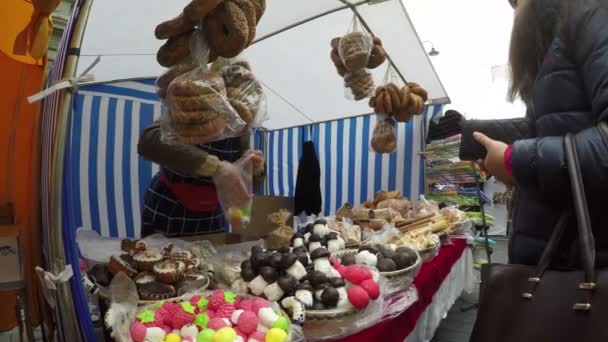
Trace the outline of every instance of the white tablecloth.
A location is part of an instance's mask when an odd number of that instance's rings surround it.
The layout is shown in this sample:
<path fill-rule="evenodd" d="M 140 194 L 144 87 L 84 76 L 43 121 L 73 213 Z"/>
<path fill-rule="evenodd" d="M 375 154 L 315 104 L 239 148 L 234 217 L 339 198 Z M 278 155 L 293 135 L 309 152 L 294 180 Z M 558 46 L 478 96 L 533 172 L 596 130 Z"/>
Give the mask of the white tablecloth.
<path fill-rule="evenodd" d="M 435 295 L 432 302 L 419 319 L 413 332 L 406 338 L 405 342 L 429 342 L 433 337 L 442 320 L 446 318 L 450 309 L 463 292 L 472 293 L 476 284 L 476 275 L 473 266 L 473 257 L 471 248 L 466 248 L 459 260 L 454 265 L 450 273 L 441 286 Z"/>

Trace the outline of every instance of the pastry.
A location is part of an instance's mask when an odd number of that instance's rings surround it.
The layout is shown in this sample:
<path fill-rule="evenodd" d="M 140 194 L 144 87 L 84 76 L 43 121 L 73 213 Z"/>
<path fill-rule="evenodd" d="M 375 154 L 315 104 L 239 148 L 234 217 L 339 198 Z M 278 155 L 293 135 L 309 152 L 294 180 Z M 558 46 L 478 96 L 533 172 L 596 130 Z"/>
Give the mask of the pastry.
<path fill-rule="evenodd" d="M 257 17 L 257 13 L 256 8 L 251 0 L 226 0 L 231 1 L 235 3 L 242 11 L 246 18 L 248 26 L 248 37 L 246 46 L 249 46 L 254 40 L 256 35 Z"/>
<path fill-rule="evenodd" d="M 138 287 L 139 294 L 141 300 L 151 301 L 155 301 L 168 299 L 174 297 L 176 294 L 176 290 L 173 286 L 154 281 L 150 283 L 144 284 Z"/>
<path fill-rule="evenodd" d="M 182 14 L 173 19 L 164 22 L 158 25 L 155 29 L 155 37 L 158 39 L 168 39 L 168 38 L 192 31 L 195 25 Z"/>
<path fill-rule="evenodd" d="M 108 270 L 114 275 L 116 275 L 121 272 L 125 273 L 127 276 L 132 277 L 136 276 L 138 272 L 129 262 L 129 255 L 122 255 L 118 256 L 114 255 L 110 259 L 108 266 Z"/>
<path fill-rule="evenodd" d="M 156 79 L 156 85 L 159 89 L 159 93 L 162 89 L 162 93 L 166 94 L 170 83 L 175 79 L 180 76 L 188 72 L 193 70 L 196 66 L 193 64 L 185 63 L 181 63 L 175 65 L 169 69 Z M 166 96 L 161 96 L 162 99 Z"/>
<path fill-rule="evenodd" d="M 129 255 L 133 255 L 143 251 L 146 250 L 146 244 L 144 241 L 138 240 L 134 240 L 125 239 L 121 240 L 121 250 L 128 253 Z"/>
<path fill-rule="evenodd" d="M 146 271 L 147 272 L 142 272 L 137 275 L 133 279 L 137 286 L 138 286 L 154 282 L 156 279 L 154 274 Z"/>
<path fill-rule="evenodd" d="M 418 84 L 413 82 L 411 82 L 407 84 L 410 88 L 412 93 L 417 95 L 421 97 L 424 103 L 425 102 L 428 100 L 428 95 L 427 91 Z"/>
<path fill-rule="evenodd" d="M 169 90 L 172 95 L 179 96 L 195 96 L 207 94 L 215 94 L 213 93 L 224 94 L 226 92 L 224 79 L 219 74 L 213 73 L 205 73 L 199 76 L 201 77 L 192 78 L 186 77 L 182 79 L 178 79 L 169 86 Z"/>
<path fill-rule="evenodd" d="M 339 44 L 339 50 L 340 56 L 346 67 L 350 72 L 360 70 L 366 67 L 370 56 L 372 44 L 372 38 L 370 35 L 359 32 L 352 32 L 341 38 Z"/>
<path fill-rule="evenodd" d="M 183 34 L 169 38 L 165 44 L 160 47 L 157 53 L 157 60 L 160 65 L 166 67 L 170 67 L 178 63 L 186 58 L 190 55 L 190 39 L 192 32 L 188 32 Z"/>
<path fill-rule="evenodd" d="M 254 6 L 256 11 L 256 24 L 257 22 L 258 24 L 262 17 L 265 12 L 266 8 L 266 0 L 250 0 Z"/>
<path fill-rule="evenodd" d="M 221 117 L 218 116 L 213 119 L 198 122 L 184 123 L 181 124 L 177 123 L 172 123 L 171 126 L 177 139 L 185 143 L 199 143 L 202 141 L 212 141 L 214 137 L 218 137 L 222 135 L 226 128 L 226 121 Z M 187 115 L 191 117 L 197 113 L 193 112 L 189 112 Z M 181 116 L 186 116 L 187 113 L 182 113 Z M 200 113 L 204 118 L 204 113 Z M 217 113 L 213 113 L 213 115 L 217 115 Z"/>
<path fill-rule="evenodd" d="M 373 47 L 368 61 L 367 68 L 372 69 L 376 68 L 384 63 L 386 59 L 386 52 L 382 46 L 380 45 L 374 45 L 374 47 Z"/>
<path fill-rule="evenodd" d="M 247 47 L 249 36 L 249 26 L 245 13 L 240 9 L 236 3 L 229 1 L 225 1 L 214 9 L 203 23 L 206 36 L 210 49 L 220 56 L 226 58 L 234 58 Z"/>
<path fill-rule="evenodd" d="M 222 112 L 227 105 L 225 99 L 218 94 L 203 94 L 205 95 L 191 96 L 175 96 L 171 97 L 171 104 L 170 106 L 172 110 L 180 112 Z"/>
<path fill-rule="evenodd" d="M 345 86 L 351 89 L 353 95 L 356 101 L 361 100 L 373 94 L 375 87 L 373 79 L 371 75 L 363 69 L 356 72 L 347 74 L 345 77 Z"/>
<path fill-rule="evenodd" d="M 391 153 L 396 149 L 397 139 L 394 132 L 395 126 L 395 122 L 391 119 L 384 119 L 379 121 L 378 121 L 374 129 L 371 144 L 373 150 L 379 153 Z"/>
<path fill-rule="evenodd" d="M 186 18 L 192 22 L 197 22 L 204 18 L 225 0 L 193 0 L 183 9 L 183 13 Z"/>
<path fill-rule="evenodd" d="M 231 103 L 241 119 L 247 124 L 251 124 L 255 118 L 254 114 L 250 111 L 248 107 L 242 104 L 242 102 L 236 101 L 231 101 Z"/>
<path fill-rule="evenodd" d="M 153 271 L 158 281 L 167 284 L 173 284 L 179 281 L 183 278 L 185 270 L 185 265 L 183 262 L 179 261 L 166 260 L 157 264 L 153 266 Z"/>
<path fill-rule="evenodd" d="M 152 250 L 148 250 L 139 253 L 133 257 L 136 267 L 141 271 L 152 271 L 154 265 L 158 263 L 163 260 L 163 256 L 158 251 Z"/>

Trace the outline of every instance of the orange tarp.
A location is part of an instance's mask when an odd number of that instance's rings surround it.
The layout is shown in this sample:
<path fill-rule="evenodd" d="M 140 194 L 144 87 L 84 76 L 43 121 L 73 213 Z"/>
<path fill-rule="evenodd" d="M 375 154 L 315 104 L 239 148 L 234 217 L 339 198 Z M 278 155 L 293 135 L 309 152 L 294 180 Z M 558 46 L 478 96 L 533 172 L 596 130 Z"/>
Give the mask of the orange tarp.
<path fill-rule="evenodd" d="M 10 202 L 14 205 L 15 226 L 20 233 L 24 249 L 25 278 L 29 287 L 29 301 L 31 312 L 24 314 L 35 325 L 39 324 L 36 289 L 38 282 L 33 268 L 42 264 L 42 252 L 39 210 L 40 194 L 40 104 L 27 104 L 26 97 L 40 91 L 42 84 L 45 60 L 45 48 L 51 26 L 48 16 L 49 10 L 54 9 L 59 1 L 55 0 L 26 1 L 22 0 L 1 0 L 0 5 L 0 21 L 2 29 L 0 33 L 0 86 L 0 204 Z M 0 293 L 0 331 L 9 330 L 16 326 L 15 309 L 15 295 L 7 292 Z M 0 225 L 0 230 L 8 231 L 10 227 Z M 32 53 L 42 57 L 37 59 L 32 57 Z M 34 10 L 34 2 L 39 10 Z"/>

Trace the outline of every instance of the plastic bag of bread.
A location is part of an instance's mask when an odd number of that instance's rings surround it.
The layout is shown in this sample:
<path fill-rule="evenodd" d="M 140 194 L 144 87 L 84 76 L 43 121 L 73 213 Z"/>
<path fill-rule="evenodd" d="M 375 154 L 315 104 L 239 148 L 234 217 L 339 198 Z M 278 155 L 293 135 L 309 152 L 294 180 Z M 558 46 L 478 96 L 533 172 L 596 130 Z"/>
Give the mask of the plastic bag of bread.
<path fill-rule="evenodd" d="M 268 249 L 278 249 L 282 247 L 287 247 L 290 245 L 291 239 L 294 234 L 294 229 L 287 224 L 287 222 L 292 215 L 288 210 L 282 209 L 277 212 L 273 213 L 268 216 L 268 221 L 278 226 L 278 228 L 272 231 L 265 240 L 265 247 Z"/>
<path fill-rule="evenodd" d="M 361 69 L 354 72 L 349 72 L 344 76 L 345 92 L 345 97 L 350 100 L 359 101 L 369 97 L 373 95 L 375 90 L 375 84 L 372 75 L 365 69 Z"/>
<path fill-rule="evenodd" d="M 193 34 L 191 43 L 192 57 L 195 67 L 170 81 L 164 100 L 164 107 L 161 119 L 161 126 L 163 130 L 163 138 L 167 141 L 175 141 L 188 144 L 201 144 L 220 140 L 240 135 L 246 126 L 246 124 L 229 102 L 225 82 L 221 74 L 209 70 L 207 66 L 209 50 L 203 34 L 198 30 Z M 165 80 L 161 77 L 157 83 Z M 165 78 L 170 78 L 170 74 Z"/>
<path fill-rule="evenodd" d="M 382 209 L 389 208 L 394 210 L 400 214 L 402 218 L 410 218 L 411 202 L 404 198 L 399 199 L 388 199 L 380 202 L 377 206 L 378 209 Z"/>
<path fill-rule="evenodd" d="M 346 69 L 350 72 L 354 72 L 366 68 L 374 45 L 372 35 L 362 29 L 357 16 L 354 15 L 352 24 L 348 34 L 342 37 L 339 41 L 338 52 Z"/>
<path fill-rule="evenodd" d="M 266 97 L 261 83 L 256 78 L 249 63 L 242 58 L 228 59 L 219 58 L 210 69 L 219 71 L 224 79 L 228 99 L 230 103 L 248 127 L 255 128 L 261 127 L 264 122 L 268 119 L 267 102 Z"/>
<path fill-rule="evenodd" d="M 238 229 L 246 228 L 250 221 L 253 195 L 252 175 L 253 171 L 252 154 L 247 154 L 234 163 L 222 162 L 220 165 L 216 174 L 213 178 L 217 193 L 219 202 L 229 223 L 233 228 Z"/>
<path fill-rule="evenodd" d="M 396 126 L 396 122 L 390 117 L 383 115 L 378 115 L 378 120 L 375 127 L 373 131 L 371 142 L 371 147 L 375 152 L 380 153 L 391 153 L 395 151 L 397 146 Z"/>

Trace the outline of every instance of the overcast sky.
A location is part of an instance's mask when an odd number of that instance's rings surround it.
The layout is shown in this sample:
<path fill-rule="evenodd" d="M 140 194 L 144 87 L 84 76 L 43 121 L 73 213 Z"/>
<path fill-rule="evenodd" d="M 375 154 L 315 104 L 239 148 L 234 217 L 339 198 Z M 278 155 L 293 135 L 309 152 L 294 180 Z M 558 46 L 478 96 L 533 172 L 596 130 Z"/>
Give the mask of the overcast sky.
<path fill-rule="evenodd" d="M 507 65 L 510 34 L 512 26 L 513 11 L 507 0 L 403 0 L 421 39 L 431 41 L 441 55 L 431 58 L 436 70 L 452 101 L 452 105 L 447 107 L 456 109 L 470 118 L 484 119 L 517 117 L 525 115 L 525 108 L 522 103 L 511 104 L 506 101 L 507 82 L 504 78 L 493 82 L 491 70 L 493 66 Z M 430 49 L 431 45 L 427 42 L 424 46 Z"/>

